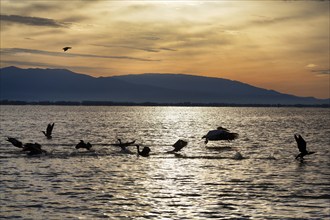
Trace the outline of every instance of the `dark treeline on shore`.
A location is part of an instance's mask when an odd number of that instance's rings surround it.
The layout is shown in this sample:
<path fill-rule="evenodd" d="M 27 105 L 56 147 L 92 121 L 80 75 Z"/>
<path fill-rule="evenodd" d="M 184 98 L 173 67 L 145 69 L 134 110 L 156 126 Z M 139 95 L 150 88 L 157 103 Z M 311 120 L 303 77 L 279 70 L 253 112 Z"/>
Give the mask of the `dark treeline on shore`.
<path fill-rule="evenodd" d="M 299 104 L 290 105 L 284 104 L 246 104 L 224 103 L 193 103 L 189 102 L 175 103 L 166 103 L 144 102 L 140 103 L 130 102 L 124 102 L 102 101 L 80 101 L 82 102 L 76 101 L 33 101 L 29 102 L 25 101 L 5 100 L 0 100 L 0 105 L 47 105 L 70 106 L 172 106 L 195 107 L 312 107 L 329 108 L 330 104 L 323 104 L 319 105 L 317 104 L 313 105 Z"/>

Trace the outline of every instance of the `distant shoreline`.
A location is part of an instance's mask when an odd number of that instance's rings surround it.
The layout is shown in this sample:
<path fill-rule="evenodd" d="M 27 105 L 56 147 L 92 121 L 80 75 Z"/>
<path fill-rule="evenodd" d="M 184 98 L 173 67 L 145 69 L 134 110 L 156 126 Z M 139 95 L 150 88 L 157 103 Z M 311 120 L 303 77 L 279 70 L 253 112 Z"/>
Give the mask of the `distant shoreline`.
<path fill-rule="evenodd" d="M 145 102 L 124 102 L 102 101 L 24 101 L 4 100 L 0 100 L 0 105 L 35 105 L 52 106 L 50 105 L 57 106 L 162 106 L 185 107 L 308 107 L 325 108 L 329 108 L 330 104 L 294 104 L 290 105 L 288 104 L 249 104 L 227 103 L 192 103 L 188 102 L 176 103 L 167 103 Z"/>

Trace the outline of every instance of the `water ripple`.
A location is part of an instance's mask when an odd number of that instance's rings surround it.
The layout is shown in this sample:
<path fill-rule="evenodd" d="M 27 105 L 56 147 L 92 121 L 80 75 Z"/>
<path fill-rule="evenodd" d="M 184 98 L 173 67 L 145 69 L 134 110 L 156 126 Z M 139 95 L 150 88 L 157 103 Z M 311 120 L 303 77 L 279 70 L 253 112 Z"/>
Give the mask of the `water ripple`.
<path fill-rule="evenodd" d="M 329 109 L 279 108 L 225 108 L 151 107 L 23 106 L 1 106 L 0 154 L 1 196 L 1 207 L 0 218 L 37 219 L 234 219 L 330 219 L 329 209 L 330 197 L 330 180 L 329 121 L 324 120 L 329 114 Z M 24 142 L 39 142 L 49 153 L 41 156 L 31 157 L 12 146 L 5 140 L 7 136 L 15 137 Z M 218 126 L 222 126 L 240 134 L 240 138 L 232 142 L 209 142 L 206 147 L 201 137 Z M 117 138 L 125 140 L 134 140 L 142 146 L 149 146 L 152 150 L 149 158 L 137 157 L 135 146 L 129 147 L 133 154 L 124 154 L 110 144 L 116 142 Z M 293 133 L 301 133 L 306 139 L 310 148 L 318 153 L 306 157 L 303 163 L 293 160 L 297 153 L 297 148 L 293 137 Z M 188 139 L 189 144 L 178 153 L 165 153 L 172 150 L 172 144 L 180 138 Z M 78 151 L 74 147 L 81 138 L 93 144 L 93 152 Z M 55 122 L 53 139 L 47 141 L 41 132 L 49 122 Z M 244 159 L 234 158 L 238 151 Z"/>

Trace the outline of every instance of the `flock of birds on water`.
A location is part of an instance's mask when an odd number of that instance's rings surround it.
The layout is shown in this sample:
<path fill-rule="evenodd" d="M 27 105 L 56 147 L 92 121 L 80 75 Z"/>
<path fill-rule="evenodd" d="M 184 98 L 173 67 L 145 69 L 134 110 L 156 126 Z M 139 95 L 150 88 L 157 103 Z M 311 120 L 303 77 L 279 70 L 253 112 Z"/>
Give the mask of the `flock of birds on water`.
<path fill-rule="evenodd" d="M 216 141 L 225 140 L 229 142 L 238 138 L 239 134 L 230 132 L 227 128 L 219 127 L 215 130 L 210 130 L 207 134 L 202 137 L 202 139 L 205 139 L 205 145 L 210 141 Z M 24 144 L 20 141 L 15 138 L 11 137 L 7 137 L 7 141 L 11 143 L 14 147 L 20 148 L 29 155 L 34 155 L 47 154 L 47 151 L 43 150 L 41 145 L 38 143 L 28 143 Z M 121 148 L 122 152 L 131 152 L 126 148 L 129 146 L 136 146 L 137 150 L 137 156 L 148 157 L 152 149 L 146 146 L 140 151 L 140 144 L 135 144 L 135 140 L 130 142 L 122 142 L 121 139 L 117 139 L 119 142 L 109 145 L 115 146 Z M 315 154 L 314 152 L 307 151 L 306 142 L 301 135 L 297 134 L 293 134 L 295 139 L 300 153 L 294 158 L 303 161 L 305 155 Z M 188 142 L 184 140 L 180 139 L 172 145 L 174 149 L 168 152 L 176 153 L 180 151 L 183 147 L 187 146 Z M 92 146 L 89 142 L 85 143 L 82 139 L 75 147 L 77 149 L 85 149 L 88 151 L 92 151 Z M 47 125 L 46 131 L 41 131 L 47 139 L 52 139 L 52 134 L 55 123 Z M 242 159 L 240 152 L 238 157 Z"/>

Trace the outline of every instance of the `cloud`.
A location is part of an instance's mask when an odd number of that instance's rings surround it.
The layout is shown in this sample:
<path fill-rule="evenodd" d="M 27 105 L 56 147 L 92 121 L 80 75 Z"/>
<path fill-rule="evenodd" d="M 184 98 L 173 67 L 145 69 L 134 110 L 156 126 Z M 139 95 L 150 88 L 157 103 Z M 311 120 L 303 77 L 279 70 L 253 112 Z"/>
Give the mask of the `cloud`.
<path fill-rule="evenodd" d="M 178 51 L 176 49 L 168 48 L 167 48 L 162 47 L 158 49 L 162 50 L 173 51 Z"/>
<path fill-rule="evenodd" d="M 14 15 L 0 15 L 0 20 L 3 21 L 8 22 L 21 24 L 28 25 L 36 26 L 40 26 L 57 27 L 55 28 L 62 27 L 67 27 L 68 25 L 68 23 L 60 22 L 53 19 L 44 18 L 38 17 L 33 17 Z"/>
<path fill-rule="evenodd" d="M 142 48 L 130 46 L 118 45 L 103 45 L 97 44 L 93 44 L 91 45 L 104 47 L 117 48 L 125 48 L 129 49 L 140 50 L 150 52 L 158 52 L 160 51 L 155 49 L 149 48 Z"/>
<path fill-rule="evenodd" d="M 254 24 L 261 25 L 266 25 L 279 23 L 284 22 L 295 19 L 295 17 L 291 16 L 293 17 L 274 17 L 262 16 L 258 16 L 259 18 L 257 19 L 252 21 L 252 25 L 254 22 Z"/>
<path fill-rule="evenodd" d="M 162 50 L 173 51 L 177 51 L 174 49 L 162 47 L 158 48 L 139 47 L 128 46 L 122 45 L 105 45 L 95 44 L 91 44 L 95 46 L 109 47 L 124 48 L 136 50 L 140 50 L 150 52 L 156 53 L 161 51 Z"/>
<path fill-rule="evenodd" d="M 322 69 L 324 70 L 321 69 L 319 70 L 311 70 L 311 72 L 319 74 L 325 74 L 323 75 L 330 74 L 330 69 Z"/>
<path fill-rule="evenodd" d="M 316 64 L 309 64 L 304 67 L 310 68 L 313 68 L 317 66 Z"/>
<path fill-rule="evenodd" d="M 305 24 L 312 22 L 316 19 L 324 18 L 328 19 L 329 13 L 329 6 L 328 2 L 316 1 L 304 1 L 296 0 L 298 1 L 278 2 L 274 1 L 269 3 L 271 8 L 264 11 L 266 12 L 261 11 L 254 15 L 255 19 L 247 21 L 246 27 L 254 26 L 266 26 L 279 24 L 280 25 L 285 25 L 289 24 L 294 25 L 300 25 L 304 26 L 301 21 L 304 21 Z"/>
<path fill-rule="evenodd" d="M 49 14 L 55 13 L 57 15 L 61 13 L 65 13 L 69 15 L 73 14 L 77 11 L 83 10 L 92 6 L 99 4 L 103 0 L 98 0 L 88 1 L 84 0 L 62 1 L 62 5 L 58 0 L 51 1 L 35 0 L 23 1 L 1 0 L 1 10 L 5 11 L 9 14 L 17 14 L 21 15 L 26 16 L 43 13 L 45 12 Z"/>
<path fill-rule="evenodd" d="M 67 53 L 61 52 L 56 52 L 41 50 L 30 49 L 20 48 L 1 48 L 0 50 L 3 55 L 8 55 L 22 53 L 35 54 L 51 56 L 64 57 L 84 57 L 97 58 L 116 59 L 124 59 L 142 61 L 161 61 L 159 60 L 147 59 L 134 57 L 124 56 L 111 56 L 103 55 L 85 54 L 81 54 L 71 53 L 65 52 Z"/>
<path fill-rule="evenodd" d="M 12 66 L 26 66 L 30 67 L 32 66 L 37 67 L 62 69 L 71 69 L 88 70 L 94 70 L 99 68 L 84 66 L 74 66 L 70 65 L 70 67 L 61 65 L 52 64 L 48 63 L 34 62 L 25 61 L 9 60 L 2 60 L 0 61 L 1 67 Z M 102 69 L 109 69 L 111 68 L 102 67 Z"/>

